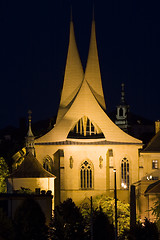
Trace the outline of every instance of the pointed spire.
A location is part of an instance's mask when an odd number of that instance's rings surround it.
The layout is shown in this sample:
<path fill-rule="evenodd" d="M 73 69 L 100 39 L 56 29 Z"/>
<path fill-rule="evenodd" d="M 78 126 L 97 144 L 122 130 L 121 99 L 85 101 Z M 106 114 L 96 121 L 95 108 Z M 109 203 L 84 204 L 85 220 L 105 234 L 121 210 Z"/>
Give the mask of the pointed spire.
<path fill-rule="evenodd" d="M 31 116 L 32 112 L 30 109 L 28 112 L 28 131 L 27 136 L 30 137 L 30 136 L 34 136 L 32 132 L 31 125 L 31 121 L 32 117 Z"/>
<path fill-rule="evenodd" d="M 123 82 L 121 85 L 121 104 L 125 104 L 125 92 L 124 88 L 125 84 Z"/>
<path fill-rule="evenodd" d="M 100 69 L 99 62 L 97 46 L 96 35 L 95 25 L 95 21 L 93 19 L 92 23 L 91 34 L 89 50 L 88 58 L 85 73 L 85 78 L 89 84 L 95 97 L 102 108 L 105 110 L 106 108 L 104 97 L 104 95 L 102 85 Z"/>
<path fill-rule="evenodd" d="M 62 118 L 68 109 L 69 106 L 72 102 L 79 89 L 81 84 L 84 77 L 84 74 L 80 58 L 77 47 L 75 38 L 73 22 L 71 20 L 70 25 L 70 29 L 69 42 L 67 58 L 66 63 L 64 79 L 63 86 L 61 94 L 61 98 L 59 107 L 58 112 L 56 123 Z"/>
<path fill-rule="evenodd" d="M 70 22 L 74 21 L 73 20 L 72 9 L 72 5 L 71 3 L 70 10 Z"/>
<path fill-rule="evenodd" d="M 92 20 L 95 21 L 95 7 L 94 0 L 93 1 L 93 8 L 92 12 L 93 10 L 92 15 Z"/>
<path fill-rule="evenodd" d="M 32 152 L 30 153 L 34 154 L 32 155 L 35 156 L 34 139 L 34 136 L 32 132 L 31 125 L 31 116 L 32 112 L 30 109 L 28 112 L 28 130 L 26 138 L 26 153 Z"/>

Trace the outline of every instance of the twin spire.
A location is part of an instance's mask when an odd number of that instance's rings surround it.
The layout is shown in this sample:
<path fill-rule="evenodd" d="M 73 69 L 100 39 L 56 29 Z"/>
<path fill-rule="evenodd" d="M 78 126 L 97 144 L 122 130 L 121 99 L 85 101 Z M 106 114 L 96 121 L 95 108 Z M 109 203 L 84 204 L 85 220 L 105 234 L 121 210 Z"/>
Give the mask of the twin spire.
<path fill-rule="evenodd" d="M 69 109 L 82 86 L 84 81 L 86 81 L 91 91 L 99 105 L 101 106 L 104 111 L 106 108 L 103 91 L 101 77 L 99 62 L 98 56 L 96 36 L 94 16 L 94 12 L 93 14 L 93 18 L 92 22 L 90 42 L 88 58 L 86 66 L 85 73 L 84 73 L 77 46 L 76 43 L 73 24 L 72 17 L 72 11 L 71 9 L 70 29 L 69 42 L 67 58 L 64 79 L 63 86 L 61 94 L 61 98 L 59 107 L 58 112 L 56 123 L 58 123 L 63 117 Z"/>

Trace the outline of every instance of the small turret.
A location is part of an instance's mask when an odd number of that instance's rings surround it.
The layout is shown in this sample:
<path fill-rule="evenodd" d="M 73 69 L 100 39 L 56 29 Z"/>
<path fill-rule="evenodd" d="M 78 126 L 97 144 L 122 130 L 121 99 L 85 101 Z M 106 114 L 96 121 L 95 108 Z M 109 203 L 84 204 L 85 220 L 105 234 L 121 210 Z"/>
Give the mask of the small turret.
<path fill-rule="evenodd" d="M 34 136 L 32 132 L 31 125 L 31 115 L 32 113 L 29 109 L 28 114 L 28 130 L 26 138 L 26 153 L 27 155 L 30 151 L 33 155 L 34 157 L 35 155 L 34 140 Z"/>
<path fill-rule="evenodd" d="M 128 121 L 127 121 L 129 109 L 129 105 L 127 105 L 125 98 L 125 93 L 124 86 L 125 86 L 123 82 L 121 85 L 121 98 L 120 103 L 117 107 L 116 122 L 115 120 L 116 125 L 117 125 L 123 130 L 126 132 L 128 132 Z"/>

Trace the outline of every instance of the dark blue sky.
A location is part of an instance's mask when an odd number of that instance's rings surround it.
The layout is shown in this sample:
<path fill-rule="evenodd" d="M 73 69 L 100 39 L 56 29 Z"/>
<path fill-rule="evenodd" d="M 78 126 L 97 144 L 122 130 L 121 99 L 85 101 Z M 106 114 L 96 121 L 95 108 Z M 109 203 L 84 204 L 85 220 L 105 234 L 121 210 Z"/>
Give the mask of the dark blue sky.
<path fill-rule="evenodd" d="M 0 106 L 0 128 L 10 125 L 19 125 L 19 117 L 26 117 L 28 109 L 32 110 L 33 121 L 44 119 L 56 115 L 64 73 L 67 52 L 69 31 L 70 5 L 70 0 L 44 1 L 15 1 L 10 0 L 1 2 L 0 13 L 0 79 L 1 83 Z M 160 26 L 159 5 L 151 1 L 137 0 L 126 0 L 122 1 L 114 0 L 95 0 L 95 13 L 97 40 L 103 85 L 107 108 L 107 112 L 114 110 L 120 99 L 121 83 L 125 82 L 126 98 L 132 112 L 153 120 L 160 119 L 160 102 L 159 98 L 160 86 Z M 84 68 L 87 58 L 92 16 L 92 0 L 77 0 L 72 2 L 73 8 L 73 18 L 77 43 Z"/>

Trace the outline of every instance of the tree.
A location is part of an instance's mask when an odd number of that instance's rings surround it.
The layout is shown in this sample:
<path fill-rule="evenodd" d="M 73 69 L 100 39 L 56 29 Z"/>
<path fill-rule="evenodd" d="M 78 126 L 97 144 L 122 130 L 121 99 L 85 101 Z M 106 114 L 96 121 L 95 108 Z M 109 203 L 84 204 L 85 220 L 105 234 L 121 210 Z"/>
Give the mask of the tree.
<path fill-rule="evenodd" d="M 113 223 L 114 225 L 115 221 L 115 210 L 114 206 L 115 202 L 114 198 L 108 197 L 109 196 L 102 194 L 104 195 L 95 196 L 97 197 L 93 198 L 93 207 L 94 209 L 98 209 L 102 208 L 103 212 L 107 215 L 109 220 L 111 224 Z M 118 200 L 117 202 L 118 218 L 118 229 L 119 235 L 122 235 L 125 228 L 129 230 L 130 224 L 130 213 L 129 204 L 122 203 L 122 202 Z M 90 208 L 86 208 L 82 205 L 81 207 L 82 215 L 86 218 L 87 215 L 90 216 Z"/>
<path fill-rule="evenodd" d="M 93 213 L 93 239 L 96 240 L 102 240 L 106 239 L 110 240 L 114 240 L 114 236 L 115 236 L 114 232 L 114 228 L 113 224 L 110 223 L 108 218 L 106 214 L 102 211 L 102 208 L 98 209 L 100 210 L 94 210 Z"/>
<path fill-rule="evenodd" d="M 152 215 L 154 215 L 156 219 L 156 223 L 159 231 L 160 231 L 160 198 L 154 203 L 153 208 L 152 206 L 150 210 L 152 213 Z"/>
<path fill-rule="evenodd" d="M 80 210 L 70 198 L 67 200 L 55 207 L 54 214 L 54 216 L 51 222 L 50 227 L 50 239 L 59 240 L 79 240 L 84 239 L 84 221 L 81 213 Z"/>
<path fill-rule="evenodd" d="M 158 230 L 156 224 L 151 222 L 147 219 L 145 219 L 145 222 L 143 224 L 139 222 L 140 223 L 137 223 L 135 227 L 130 230 L 124 232 L 122 236 L 118 239 L 121 240 L 125 240 L 123 239 L 130 240 L 157 240 L 159 239 L 159 235 Z"/>
<path fill-rule="evenodd" d="M 0 157 L 0 193 L 2 193 L 6 192 L 6 179 L 9 174 L 8 166 L 7 165 L 3 157 Z"/>
<path fill-rule="evenodd" d="M 37 202 L 31 197 L 27 197 L 18 208 L 16 211 L 14 219 L 15 230 L 16 234 L 16 240 L 42 240 L 47 240 L 48 238 L 48 234 L 47 227 L 45 224 L 45 218 L 44 214 L 41 209 L 41 208 Z"/>
<path fill-rule="evenodd" d="M 14 238 L 14 231 L 12 222 L 3 211 L 4 210 L 0 209 L 0 239 L 11 240 L 15 239 Z"/>

